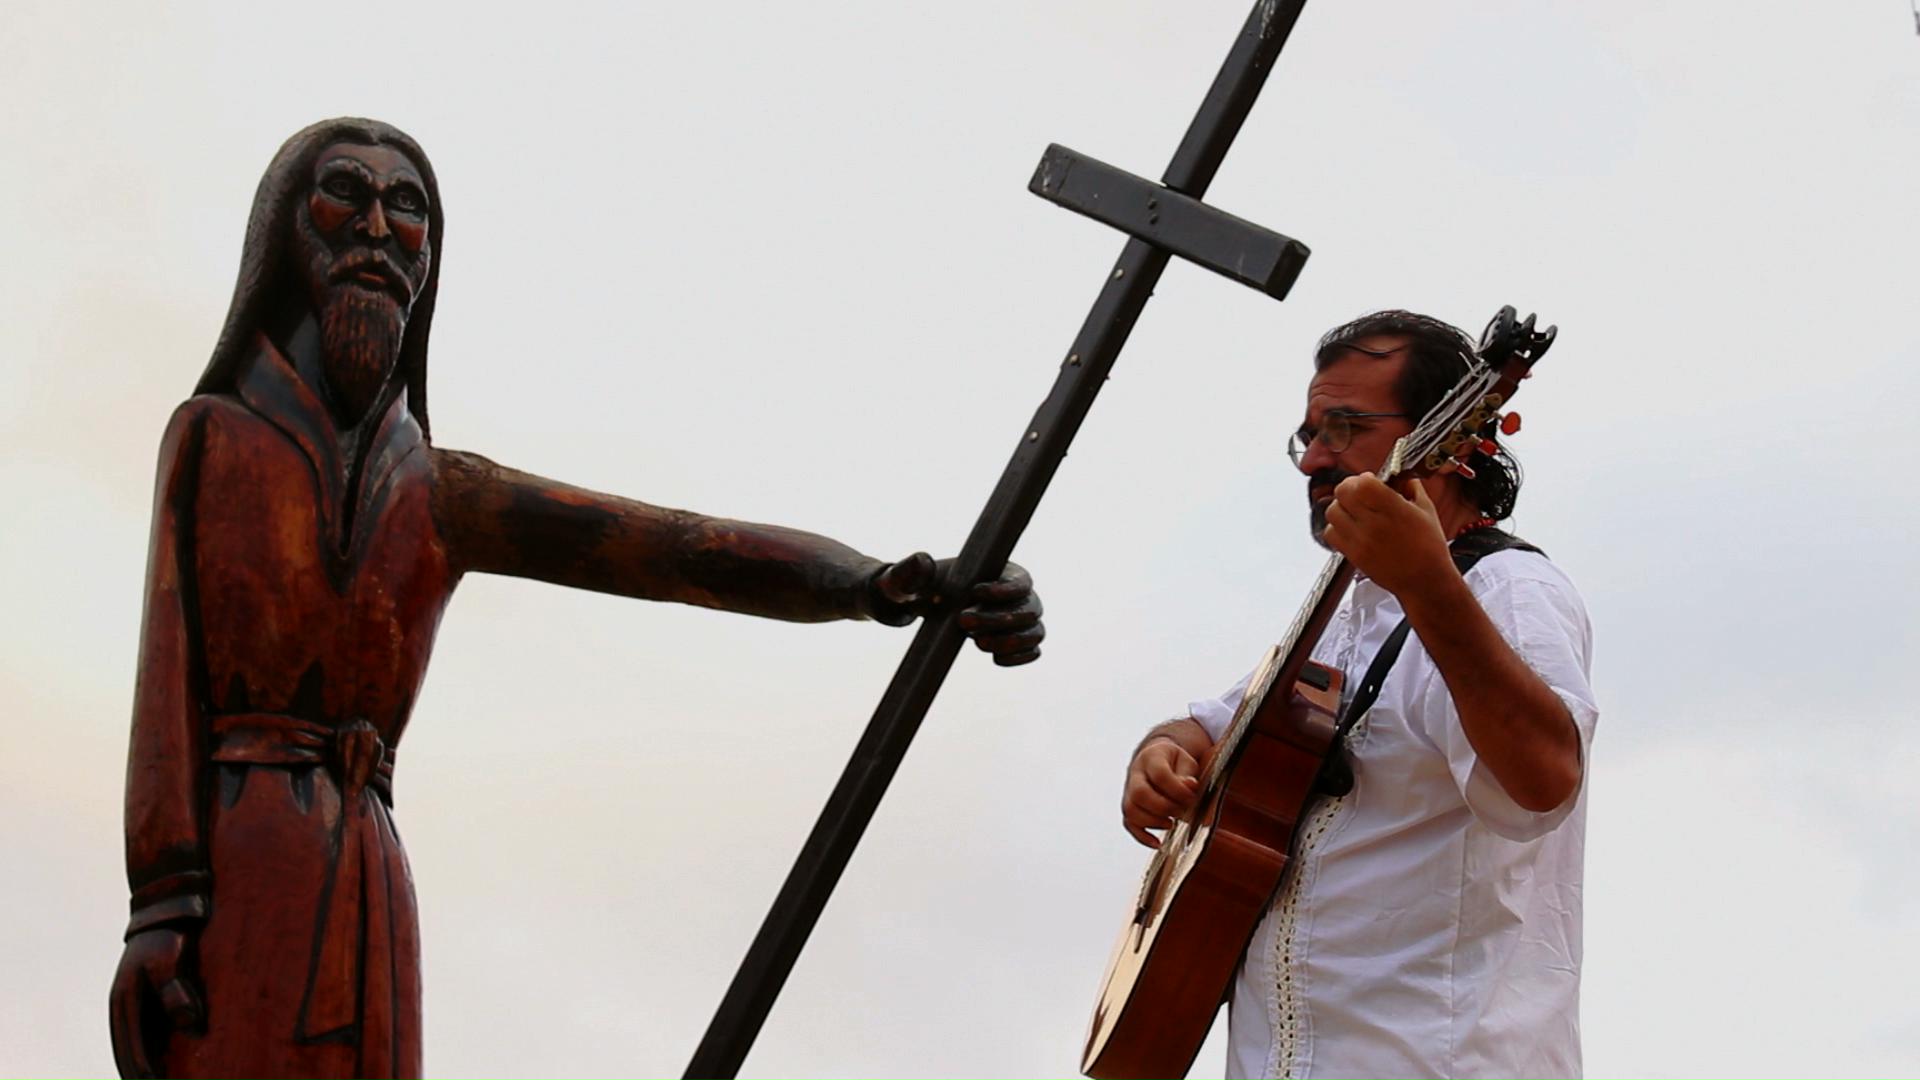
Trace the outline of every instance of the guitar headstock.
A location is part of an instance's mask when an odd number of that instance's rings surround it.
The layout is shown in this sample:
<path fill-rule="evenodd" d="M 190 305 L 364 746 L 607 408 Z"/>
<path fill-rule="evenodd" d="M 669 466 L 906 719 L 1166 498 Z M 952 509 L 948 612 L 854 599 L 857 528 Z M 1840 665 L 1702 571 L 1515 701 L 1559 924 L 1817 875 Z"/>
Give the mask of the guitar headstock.
<path fill-rule="evenodd" d="M 1513 435 L 1520 429 L 1520 416 L 1513 412 L 1500 413 L 1557 337 L 1557 326 L 1535 330 L 1537 315 L 1531 314 L 1522 321 L 1513 306 L 1503 306 L 1487 325 L 1465 376 L 1395 449 L 1394 461 L 1416 462 L 1426 472 L 1456 471 L 1471 479 L 1475 475 L 1468 461 L 1475 453 L 1498 453 L 1497 434 Z"/>
<path fill-rule="evenodd" d="M 1480 361 L 1501 374 L 1503 383 L 1510 374 L 1514 384 L 1529 375 L 1532 365 L 1540 359 L 1552 345 L 1557 335 L 1557 326 L 1549 326 L 1543 331 L 1535 331 L 1537 315 L 1531 314 L 1524 320 L 1518 320 L 1516 308 L 1510 305 L 1501 308 L 1484 329 L 1477 351 Z"/>

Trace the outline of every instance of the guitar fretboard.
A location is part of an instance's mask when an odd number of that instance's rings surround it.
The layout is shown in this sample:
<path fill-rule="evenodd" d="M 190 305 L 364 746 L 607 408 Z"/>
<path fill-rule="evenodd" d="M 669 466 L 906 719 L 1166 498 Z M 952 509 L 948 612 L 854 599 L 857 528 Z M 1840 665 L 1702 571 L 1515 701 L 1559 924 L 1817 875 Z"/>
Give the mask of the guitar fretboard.
<path fill-rule="evenodd" d="M 1339 597 L 1332 594 L 1338 582 L 1343 592 L 1345 582 L 1350 579 L 1348 562 L 1344 556 L 1335 553 L 1329 559 L 1316 579 L 1304 603 L 1281 641 L 1270 649 L 1253 676 L 1229 726 L 1218 741 L 1204 786 L 1207 791 L 1212 790 L 1232 760 L 1251 725 L 1252 719 L 1282 671 L 1295 666 L 1288 663 L 1297 649 L 1311 649 L 1313 642 L 1302 642 L 1302 637 L 1316 610 Z"/>

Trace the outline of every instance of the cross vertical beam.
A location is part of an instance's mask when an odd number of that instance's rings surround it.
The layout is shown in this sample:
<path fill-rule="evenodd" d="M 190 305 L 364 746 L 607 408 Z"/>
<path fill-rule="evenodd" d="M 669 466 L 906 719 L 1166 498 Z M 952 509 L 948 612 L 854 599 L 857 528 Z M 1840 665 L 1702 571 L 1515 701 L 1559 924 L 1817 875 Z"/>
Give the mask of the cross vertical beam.
<path fill-rule="evenodd" d="M 956 591 L 938 614 L 926 617 L 882 698 L 686 1070 L 688 1080 L 734 1078 L 965 639 L 957 620 L 963 593 Z M 1128 240 L 1075 338 L 1052 389 L 1017 442 L 1013 455 L 954 563 L 950 579 L 967 584 L 994 579 L 1000 574 L 1112 367 L 1171 255 L 1168 249 L 1134 237 Z M 1307 0 L 1258 0 L 1162 178 L 1166 187 L 1197 200 L 1203 196 L 1258 95 Z"/>

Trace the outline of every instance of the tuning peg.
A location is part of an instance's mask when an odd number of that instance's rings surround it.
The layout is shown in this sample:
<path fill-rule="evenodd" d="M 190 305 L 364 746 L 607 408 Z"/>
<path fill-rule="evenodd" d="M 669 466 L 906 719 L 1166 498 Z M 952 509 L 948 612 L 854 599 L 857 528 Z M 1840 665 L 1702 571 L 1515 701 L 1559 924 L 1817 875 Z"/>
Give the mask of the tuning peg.
<path fill-rule="evenodd" d="M 1500 449 L 1496 441 L 1490 438 L 1480 440 L 1478 446 L 1479 450 L 1483 453 L 1489 456 L 1495 455 Z"/>
<path fill-rule="evenodd" d="M 1471 467 L 1464 463 L 1456 462 L 1454 467 L 1456 472 L 1466 479 L 1471 480 L 1476 478 L 1476 472 Z"/>
<path fill-rule="evenodd" d="M 1499 427 L 1502 433 L 1511 436 L 1521 431 L 1522 422 L 1520 414 L 1510 411 L 1501 418 Z"/>

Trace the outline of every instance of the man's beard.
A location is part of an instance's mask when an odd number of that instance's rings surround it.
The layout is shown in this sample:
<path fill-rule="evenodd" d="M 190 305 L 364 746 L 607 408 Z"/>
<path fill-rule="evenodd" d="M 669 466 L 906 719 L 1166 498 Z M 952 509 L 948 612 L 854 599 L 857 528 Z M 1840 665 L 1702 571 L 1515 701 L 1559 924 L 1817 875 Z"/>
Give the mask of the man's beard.
<path fill-rule="evenodd" d="M 320 321 L 326 382 L 339 419 L 346 426 L 356 426 L 373 407 L 398 360 L 406 316 L 398 301 L 386 292 L 368 290 L 352 284 L 337 284 L 328 290 Z"/>
<path fill-rule="evenodd" d="M 1324 532 L 1327 526 L 1327 511 L 1332 502 L 1332 489 L 1353 474 L 1330 468 L 1317 471 L 1309 477 L 1310 531 L 1313 541 L 1324 549 L 1333 550 L 1324 539 Z"/>

